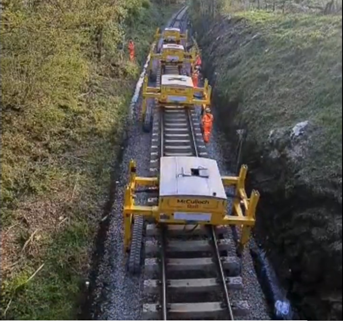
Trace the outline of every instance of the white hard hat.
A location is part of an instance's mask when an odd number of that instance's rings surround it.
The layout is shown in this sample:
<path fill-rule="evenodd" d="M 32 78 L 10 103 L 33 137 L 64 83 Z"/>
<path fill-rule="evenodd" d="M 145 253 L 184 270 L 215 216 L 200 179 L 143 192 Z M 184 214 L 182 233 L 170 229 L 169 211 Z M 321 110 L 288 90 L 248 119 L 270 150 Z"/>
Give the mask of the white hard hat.
<path fill-rule="evenodd" d="M 205 110 L 206 113 L 211 113 L 211 110 L 208 106 Z"/>

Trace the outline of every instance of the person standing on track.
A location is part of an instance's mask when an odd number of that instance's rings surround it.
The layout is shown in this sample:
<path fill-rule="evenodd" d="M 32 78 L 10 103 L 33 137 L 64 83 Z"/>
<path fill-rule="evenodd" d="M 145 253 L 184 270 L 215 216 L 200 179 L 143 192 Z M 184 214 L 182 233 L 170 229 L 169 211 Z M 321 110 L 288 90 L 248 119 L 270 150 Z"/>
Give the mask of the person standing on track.
<path fill-rule="evenodd" d="M 135 46 L 133 40 L 130 40 L 128 46 L 129 53 L 129 57 L 131 62 L 134 62 L 135 58 Z"/>
<path fill-rule="evenodd" d="M 214 118 L 211 112 L 211 110 L 209 107 L 205 109 L 205 113 L 202 118 L 203 137 L 205 143 L 208 144 L 210 140 L 211 133 L 213 125 L 213 122 Z"/>
<path fill-rule="evenodd" d="M 196 88 L 198 87 L 199 77 L 199 73 L 196 71 L 194 71 L 192 75 L 193 87 Z"/>
<path fill-rule="evenodd" d="M 195 67 L 200 67 L 200 69 L 202 65 L 202 61 L 200 55 L 198 54 L 196 58 L 195 65 Z"/>

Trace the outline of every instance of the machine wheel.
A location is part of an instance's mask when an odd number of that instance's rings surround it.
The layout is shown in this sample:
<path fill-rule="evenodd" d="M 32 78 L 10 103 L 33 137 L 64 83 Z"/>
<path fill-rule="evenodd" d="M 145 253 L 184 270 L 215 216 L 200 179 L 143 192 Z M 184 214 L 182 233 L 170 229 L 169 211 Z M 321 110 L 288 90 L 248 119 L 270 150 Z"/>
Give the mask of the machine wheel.
<path fill-rule="evenodd" d="M 141 215 L 136 215 L 134 218 L 132 233 L 132 238 L 130 252 L 128 260 L 128 272 L 131 274 L 139 274 L 141 270 L 141 257 L 142 245 L 143 233 L 144 219 Z"/>
<path fill-rule="evenodd" d="M 147 133 L 149 133 L 151 131 L 152 127 L 152 109 L 151 105 L 148 105 L 146 111 L 143 122 L 143 131 Z"/>
<path fill-rule="evenodd" d="M 154 74 L 153 70 L 150 70 L 149 75 L 149 79 L 150 81 L 155 83 L 157 79 L 157 77 L 155 73 Z"/>

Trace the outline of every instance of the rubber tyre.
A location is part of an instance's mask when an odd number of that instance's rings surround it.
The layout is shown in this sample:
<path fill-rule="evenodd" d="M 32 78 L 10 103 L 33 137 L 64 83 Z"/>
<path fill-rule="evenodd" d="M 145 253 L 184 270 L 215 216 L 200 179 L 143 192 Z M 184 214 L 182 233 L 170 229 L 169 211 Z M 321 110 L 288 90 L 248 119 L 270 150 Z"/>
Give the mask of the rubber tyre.
<path fill-rule="evenodd" d="M 149 76 L 149 81 L 152 82 L 156 83 L 157 77 L 157 75 L 151 70 L 150 69 Z"/>
<path fill-rule="evenodd" d="M 145 116 L 143 122 L 143 131 L 146 133 L 150 133 L 152 129 L 152 119 L 153 121 L 152 112 L 152 108 L 151 106 L 147 106 L 147 108 Z"/>
<path fill-rule="evenodd" d="M 140 274 L 141 270 L 142 260 L 141 252 L 142 252 L 143 230 L 144 224 L 144 220 L 142 216 L 135 216 L 134 219 L 132 233 L 132 238 L 130 251 L 128 260 L 127 264 L 127 268 L 128 272 L 132 275 L 135 275 Z"/>

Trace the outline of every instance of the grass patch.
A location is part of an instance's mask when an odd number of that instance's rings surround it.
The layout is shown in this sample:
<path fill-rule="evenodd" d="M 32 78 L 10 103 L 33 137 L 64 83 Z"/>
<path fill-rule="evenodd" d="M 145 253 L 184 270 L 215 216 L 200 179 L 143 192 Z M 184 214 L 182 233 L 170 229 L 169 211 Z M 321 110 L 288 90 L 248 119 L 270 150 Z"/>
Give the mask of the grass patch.
<path fill-rule="evenodd" d="M 22 1 L 8 1 L 4 3 L 3 22 L 1 29 L 2 47 L 2 147 L 1 206 L 2 238 L 2 281 L 1 314 L 4 319 L 69 319 L 74 317 L 74 310 L 79 288 L 79 282 L 88 272 L 89 254 L 110 183 L 111 165 L 116 156 L 119 140 L 135 83 L 140 69 L 138 65 L 144 61 L 156 28 L 165 22 L 175 7 L 169 6 L 162 8 L 155 2 L 145 0 L 119 1 L 116 7 L 106 0 L 69 2 L 64 0 L 52 3 L 39 3 L 26 7 Z M 127 41 L 130 36 L 136 41 L 138 64 L 128 62 Z"/>
<path fill-rule="evenodd" d="M 218 60 L 214 59 L 213 66 L 219 73 L 217 81 L 217 89 L 226 101 L 241 101 L 241 106 L 234 121 L 235 124 L 249 128 L 249 135 L 259 146 L 265 142 L 271 130 L 286 127 L 293 127 L 299 122 L 309 120 L 315 128 L 311 135 L 309 153 L 294 170 L 296 177 L 320 192 L 325 191 L 319 186 L 328 180 L 337 186 L 341 183 L 342 161 L 342 16 L 292 15 L 279 15 L 259 11 L 257 12 L 245 12 L 234 15 L 232 22 L 231 38 L 223 38 L 218 46 Z"/>
<path fill-rule="evenodd" d="M 293 303 L 301 312 L 301 317 L 308 319 L 340 319 L 342 314 L 342 290 L 341 286 L 342 264 L 342 108 L 342 17 L 301 14 L 284 15 L 261 11 L 236 13 L 228 17 L 220 17 L 209 22 L 194 14 L 196 29 L 202 36 L 199 41 L 204 53 L 204 66 L 211 78 L 215 75 L 214 97 L 216 101 L 220 120 L 229 140 L 235 141 L 234 129 L 246 127 L 248 134 L 243 153 L 243 161 L 249 163 L 255 188 L 259 189 L 262 195 L 257 215 L 257 231 L 264 243 L 265 249 L 273 261 Z M 292 139 L 290 134 L 294 126 L 302 121 L 310 121 L 305 134 L 300 138 Z"/>

